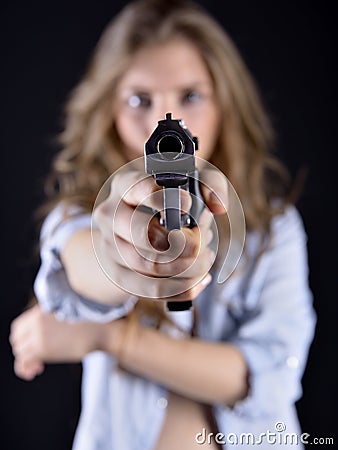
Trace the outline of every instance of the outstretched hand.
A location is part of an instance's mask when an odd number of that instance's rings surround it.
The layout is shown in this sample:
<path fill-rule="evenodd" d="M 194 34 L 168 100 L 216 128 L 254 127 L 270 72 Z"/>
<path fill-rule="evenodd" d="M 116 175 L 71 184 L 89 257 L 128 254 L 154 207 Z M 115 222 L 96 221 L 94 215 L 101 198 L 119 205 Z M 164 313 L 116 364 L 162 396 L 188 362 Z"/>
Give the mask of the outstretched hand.
<path fill-rule="evenodd" d="M 217 172 L 204 170 L 201 174 L 201 190 L 207 206 L 203 211 L 197 226 L 191 229 L 184 226 L 181 230 L 168 231 L 160 224 L 156 215 L 151 216 L 144 208 L 160 211 L 164 210 L 162 192 L 151 177 L 145 178 L 139 171 L 128 171 L 113 177 L 109 196 L 97 206 L 94 212 L 94 221 L 101 232 L 94 235 L 94 245 L 101 264 L 107 274 L 117 285 L 134 295 L 156 299 L 175 301 L 182 301 L 195 299 L 211 280 L 209 272 L 215 258 L 215 254 L 208 245 L 213 237 L 210 225 L 213 219 L 213 215 L 225 213 L 227 202 L 227 186 L 225 177 Z M 181 213 L 189 211 L 191 204 L 191 198 L 188 192 L 181 190 Z"/>

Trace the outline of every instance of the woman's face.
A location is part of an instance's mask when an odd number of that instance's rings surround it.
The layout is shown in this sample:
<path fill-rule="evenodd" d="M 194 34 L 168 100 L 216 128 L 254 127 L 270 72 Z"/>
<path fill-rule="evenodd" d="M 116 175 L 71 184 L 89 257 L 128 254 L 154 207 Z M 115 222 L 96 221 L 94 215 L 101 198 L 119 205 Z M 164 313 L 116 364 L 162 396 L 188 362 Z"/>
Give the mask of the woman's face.
<path fill-rule="evenodd" d="M 131 64 L 119 83 L 117 87 L 117 96 L 113 112 L 116 119 L 116 127 L 121 139 L 125 145 L 128 161 L 143 155 L 145 143 L 156 127 L 159 120 L 165 119 L 165 114 L 171 111 L 173 119 L 182 119 L 192 134 L 198 137 L 199 145 L 197 156 L 206 160 L 210 158 L 218 135 L 220 123 L 220 114 L 215 95 L 212 79 L 204 62 L 197 50 L 189 41 L 182 39 L 172 39 L 166 43 L 144 48 L 137 52 Z"/>

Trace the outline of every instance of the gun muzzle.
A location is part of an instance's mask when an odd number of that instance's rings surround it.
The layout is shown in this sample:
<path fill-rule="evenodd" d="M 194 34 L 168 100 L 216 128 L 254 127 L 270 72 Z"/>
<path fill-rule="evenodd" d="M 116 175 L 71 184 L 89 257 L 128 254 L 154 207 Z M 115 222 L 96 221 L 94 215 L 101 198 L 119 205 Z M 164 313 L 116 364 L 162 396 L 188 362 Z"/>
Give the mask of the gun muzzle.
<path fill-rule="evenodd" d="M 183 141 L 181 137 L 173 133 L 169 132 L 160 137 L 157 143 L 157 150 L 160 155 L 164 158 L 170 160 L 179 158 L 182 153 L 184 153 L 185 146 Z"/>

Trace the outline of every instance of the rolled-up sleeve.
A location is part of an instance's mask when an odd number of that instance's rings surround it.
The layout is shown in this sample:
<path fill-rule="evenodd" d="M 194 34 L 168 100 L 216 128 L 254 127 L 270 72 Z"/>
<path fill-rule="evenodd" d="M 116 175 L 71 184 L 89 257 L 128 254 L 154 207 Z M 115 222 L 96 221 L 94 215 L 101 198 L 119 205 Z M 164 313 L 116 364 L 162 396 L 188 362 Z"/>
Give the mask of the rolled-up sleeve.
<path fill-rule="evenodd" d="M 313 299 L 308 280 L 307 240 L 301 217 L 295 208 L 290 207 L 282 216 L 275 218 L 272 227 L 272 241 L 270 249 L 262 256 L 253 274 L 245 301 L 249 306 L 256 305 L 242 322 L 231 341 L 243 354 L 248 366 L 250 386 L 248 396 L 234 406 L 238 413 L 255 417 L 259 416 L 274 415 L 282 405 L 290 405 L 299 399 L 302 394 L 301 381 L 306 364 L 310 346 L 314 336 L 316 321 L 316 315 L 313 305 Z"/>
<path fill-rule="evenodd" d="M 125 316 L 133 307 L 137 298 L 131 297 L 123 304 L 116 306 L 103 305 L 91 299 L 85 298 L 74 291 L 69 284 L 66 273 L 60 258 L 60 254 L 68 239 L 76 232 L 82 229 L 91 229 L 91 214 L 81 211 L 78 207 L 66 208 L 63 204 L 59 204 L 47 217 L 41 229 L 40 240 L 40 257 L 41 263 L 36 277 L 34 283 L 34 292 L 39 303 L 44 310 L 55 312 L 59 319 L 78 320 L 90 320 L 100 322 L 107 322 Z"/>

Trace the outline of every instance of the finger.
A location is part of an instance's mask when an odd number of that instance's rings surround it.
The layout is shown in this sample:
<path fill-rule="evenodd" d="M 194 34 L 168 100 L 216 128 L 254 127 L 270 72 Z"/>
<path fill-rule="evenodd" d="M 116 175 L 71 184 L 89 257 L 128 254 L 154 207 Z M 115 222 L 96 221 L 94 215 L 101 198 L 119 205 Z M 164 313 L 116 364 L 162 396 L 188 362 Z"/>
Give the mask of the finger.
<path fill-rule="evenodd" d="M 107 276 L 111 279 L 111 281 L 121 289 L 131 295 L 154 299 L 161 299 L 179 295 L 183 293 L 197 285 L 205 275 L 205 273 L 195 278 L 185 278 L 177 277 L 161 278 L 146 275 L 136 272 L 128 268 L 115 264 L 105 270 Z"/>
<path fill-rule="evenodd" d="M 125 240 L 134 243 L 135 246 L 142 249 L 151 249 L 154 245 L 156 240 L 161 244 L 158 249 L 161 250 L 168 248 L 167 238 L 168 232 L 159 224 L 159 220 L 155 213 L 151 214 L 149 209 L 147 212 L 143 209 L 133 207 L 124 202 L 120 202 L 114 211 L 109 202 L 104 202 L 94 211 L 94 220 L 100 224 L 100 230 L 104 239 L 114 247 L 114 240 L 116 235 Z M 148 234 L 148 230 L 152 230 L 152 235 L 154 242 L 150 243 Z"/>
<path fill-rule="evenodd" d="M 172 237 L 172 242 L 168 242 L 169 232 L 159 222 L 157 217 L 144 212 L 144 211 L 133 208 L 122 202 L 114 219 L 113 230 L 116 235 L 126 241 L 131 243 L 140 250 L 155 253 L 160 259 L 160 253 L 169 250 L 169 245 L 173 246 L 171 252 L 176 248 L 175 243 L 180 246 L 182 241 L 174 234 L 177 238 Z M 180 230 L 184 235 L 185 240 L 184 255 L 191 256 L 195 255 L 212 239 L 207 225 L 212 219 L 208 213 L 203 214 L 207 218 L 201 226 L 191 229 L 184 227 Z M 108 232 L 104 232 L 104 238 L 114 246 L 114 242 L 115 236 Z"/>
<path fill-rule="evenodd" d="M 169 238 L 171 238 L 170 243 L 173 246 L 179 246 L 181 242 L 181 236 L 184 235 L 184 251 L 182 252 L 182 256 L 187 257 L 195 257 L 199 254 L 204 251 L 207 246 L 211 241 L 213 236 L 212 231 L 208 226 L 198 224 L 200 225 L 192 228 L 184 227 L 179 230 L 173 230 L 170 234 Z"/>
<path fill-rule="evenodd" d="M 9 341 L 13 349 L 14 348 L 21 344 L 20 343 L 24 342 L 28 339 L 30 332 L 31 332 L 29 328 L 23 328 L 19 327 L 15 330 L 11 332 L 9 336 Z"/>
<path fill-rule="evenodd" d="M 45 368 L 44 364 L 38 361 L 24 361 L 19 359 L 14 361 L 14 371 L 17 376 L 27 381 L 31 381 L 32 380 L 38 375 L 42 374 Z"/>
<path fill-rule="evenodd" d="M 137 171 L 130 171 L 126 173 L 117 173 L 113 178 L 111 185 L 111 194 L 109 195 L 119 200 L 122 199 L 131 206 L 136 206 L 142 203 L 142 200 L 155 192 L 160 190 L 160 187 L 157 185 L 152 177 Z M 151 207 L 155 207 L 155 205 L 148 205 Z"/>
<path fill-rule="evenodd" d="M 222 214 L 226 212 L 228 208 L 228 181 L 224 174 L 218 170 L 206 169 L 201 170 L 199 177 L 200 181 L 200 186 L 202 194 L 209 209 L 215 214 Z"/>
<path fill-rule="evenodd" d="M 114 224 L 114 236 L 108 236 L 107 240 L 112 246 L 112 256 L 118 248 L 119 238 L 133 245 L 140 254 L 146 259 L 150 258 L 163 263 L 171 260 L 179 255 L 184 257 L 195 256 L 200 252 L 211 242 L 212 236 L 212 232 L 209 227 L 209 223 L 212 219 L 212 214 L 209 212 L 204 213 L 205 219 L 201 225 L 192 229 L 185 227 L 179 231 L 169 232 L 159 224 L 157 217 L 151 217 L 147 214 L 136 211 L 126 205 L 121 206 L 121 214 L 118 215 Z M 124 226 L 129 222 L 130 226 Z M 123 256 L 124 252 L 120 250 Z M 122 244 L 119 248 L 123 248 Z"/>
<path fill-rule="evenodd" d="M 24 360 L 30 360 L 37 359 L 39 356 L 39 352 L 37 346 L 32 342 L 30 338 L 28 338 L 23 341 L 19 341 L 13 348 L 13 355 L 17 358 Z"/>
<path fill-rule="evenodd" d="M 184 227 L 179 230 L 171 230 L 170 232 L 164 229 L 157 221 L 151 222 L 148 230 L 148 234 L 150 245 L 150 254 L 153 254 L 157 261 L 161 262 L 165 262 L 169 259 L 179 257 L 195 257 L 206 248 L 206 246 L 212 241 L 213 233 L 208 225 L 201 224 L 193 228 Z M 142 254 L 146 255 L 142 249 Z M 149 246 L 145 250 L 149 250 Z"/>
<path fill-rule="evenodd" d="M 208 209 L 210 208 L 203 208 L 203 209 L 198 220 L 198 226 L 204 229 L 208 229 L 211 226 L 215 219 L 213 213 Z"/>
<path fill-rule="evenodd" d="M 161 300 L 167 301 L 180 302 L 189 300 L 194 301 L 208 285 L 212 280 L 212 276 L 208 273 L 197 283 L 194 286 L 178 295 L 166 298 L 162 298 Z"/>
<path fill-rule="evenodd" d="M 33 317 L 35 313 L 33 310 L 28 310 L 22 313 L 22 314 L 12 321 L 10 328 L 9 342 L 13 345 L 18 341 L 23 340 L 26 338 L 32 328 L 33 324 Z"/>
<path fill-rule="evenodd" d="M 172 256 L 168 252 L 164 252 L 166 256 L 158 256 L 153 252 L 139 251 L 131 244 L 117 237 L 116 244 L 117 249 L 113 257 L 116 263 L 142 274 L 157 277 L 181 276 L 187 278 L 192 278 L 208 272 L 214 261 L 214 254 L 207 246 L 200 251 L 197 256 L 187 256 L 179 255 L 178 257 Z"/>
<path fill-rule="evenodd" d="M 15 359 L 14 364 L 14 371 L 17 377 L 21 378 L 27 381 L 31 380 L 31 376 L 27 376 L 26 372 L 25 367 L 22 360 L 18 359 Z"/>
<path fill-rule="evenodd" d="M 140 209 L 136 209 L 130 206 L 125 203 L 121 203 L 114 218 L 114 221 L 112 225 L 114 233 L 121 238 L 131 243 L 141 249 L 153 251 L 157 246 L 161 250 L 169 247 L 167 239 L 168 233 L 159 223 L 158 218 Z M 111 236 L 112 239 L 115 236 Z"/>
<path fill-rule="evenodd" d="M 161 187 L 157 185 L 153 177 L 149 176 L 145 176 L 136 171 L 132 171 L 121 175 L 117 174 L 112 181 L 111 194 L 116 198 L 121 199 L 131 206 L 136 206 L 143 205 L 160 211 L 163 210 L 163 192 Z M 191 198 L 189 193 L 180 189 L 181 203 L 181 208 L 183 212 L 189 210 L 191 206 Z"/>

